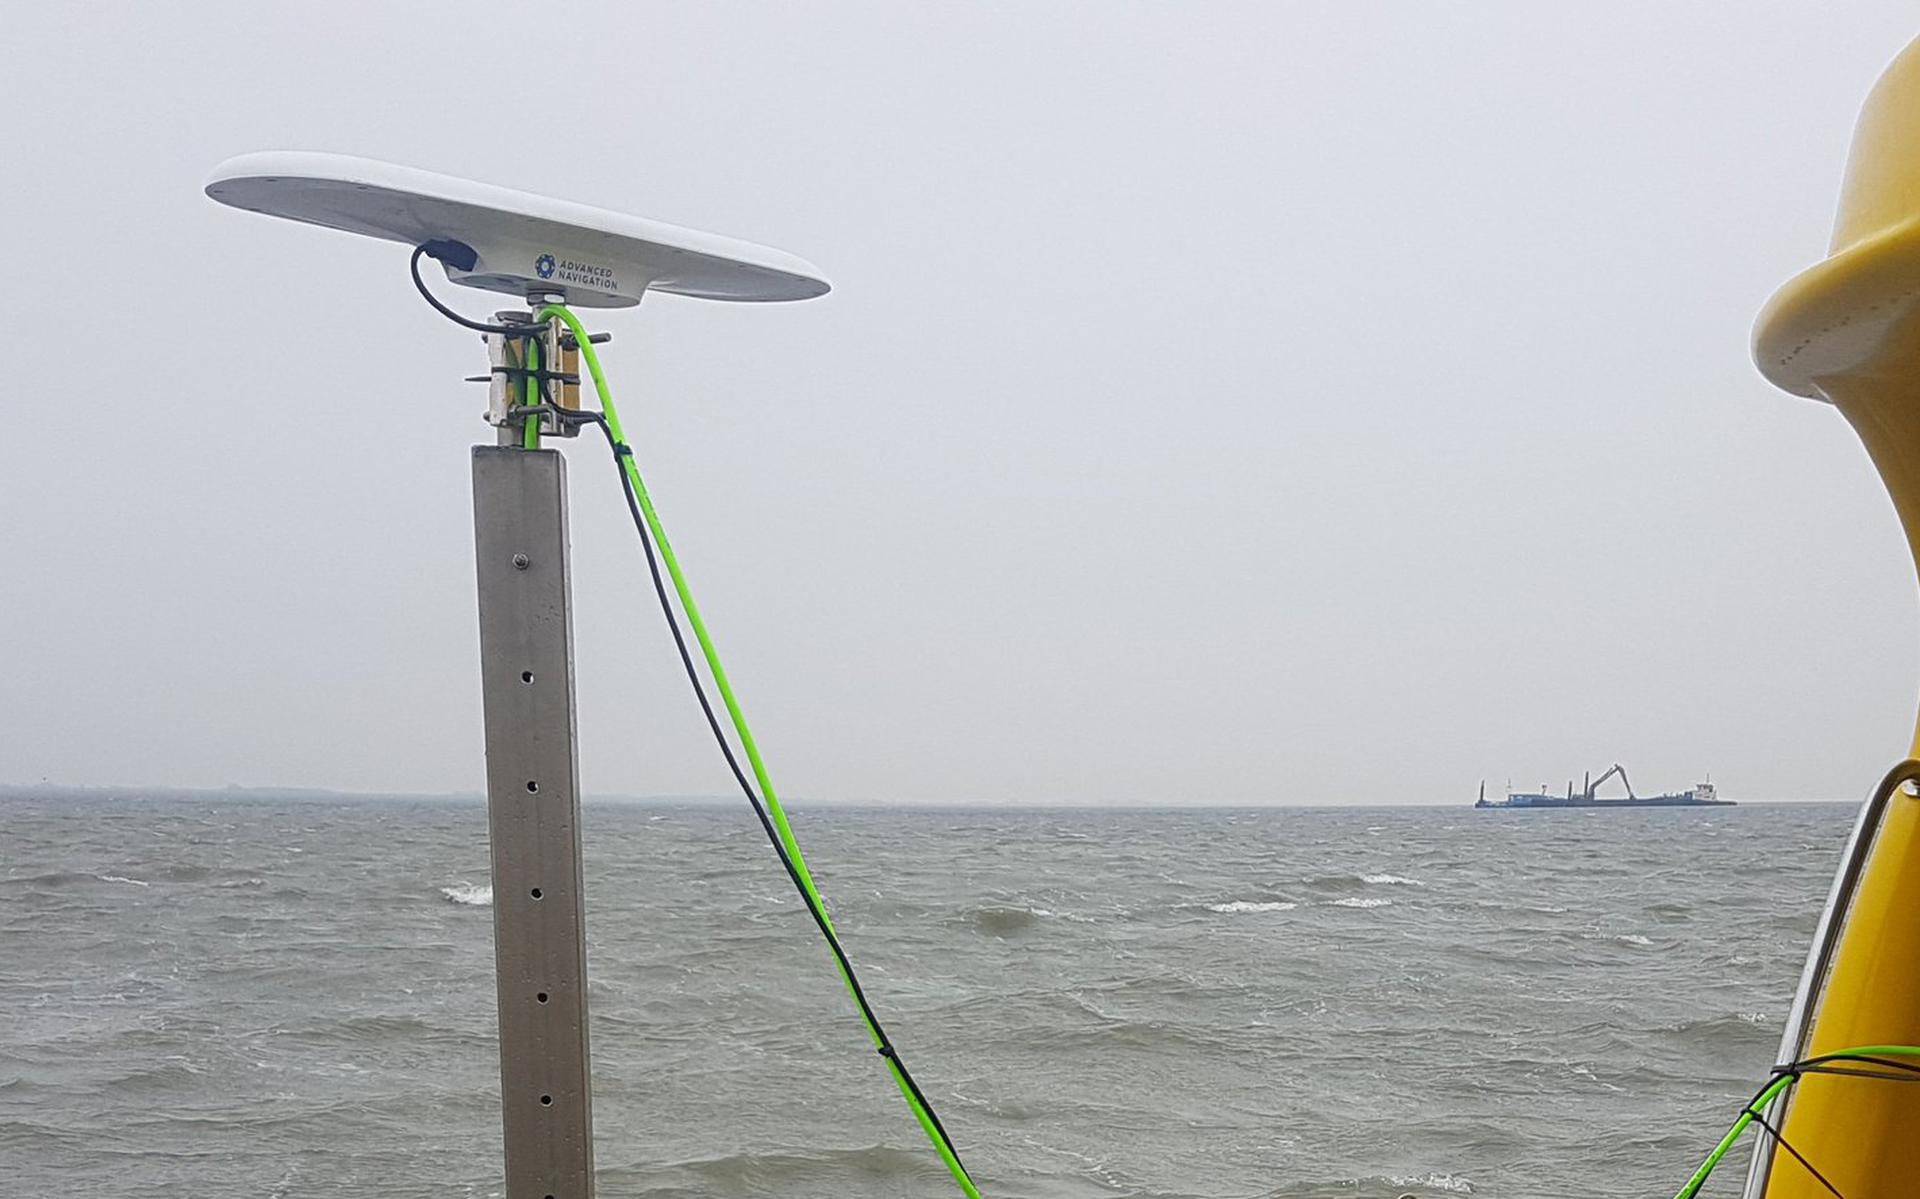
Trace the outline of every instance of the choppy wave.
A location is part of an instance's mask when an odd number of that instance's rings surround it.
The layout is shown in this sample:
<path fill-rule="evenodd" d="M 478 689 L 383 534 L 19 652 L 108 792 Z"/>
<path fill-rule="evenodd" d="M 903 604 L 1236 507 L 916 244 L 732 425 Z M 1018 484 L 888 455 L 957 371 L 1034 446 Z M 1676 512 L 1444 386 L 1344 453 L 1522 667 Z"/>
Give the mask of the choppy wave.
<path fill-rule="evenodd" d="M 1304 885 L 1314 891 L 1333 893 L 1358 891 L 1370 886 L 1392 886 L 1425 887 L 1426 883 L 1421 880 L 1393 873 L 1376 871 L 1368 873 L 1332 874 L 1313 876 L 1304 880 Z"/>
<path fill-rule="evenodd" d="M 1218 903 L 1210 903 L 1203 906 L 1209 911 L 1226 914 L 1280 912 L 1296 909 L 1299 905 L 1290 901 L 1257 901 L 1236 900 Z"/>
<path fill-rule="evenodd" d="M 1391 1176 L 1386 1180 L 1397 1187 L 1418 1187 L 1456 1194 L 1472 1194 L 1475 1190 L 1474 1184 L 1468 1179 L 1456 1175 L 1444 1173 L 1429 1173 L 1416 1176 Z"/>
<path fill-rule="evenodd" d="M 385 1014 L 363 1014 L 305 1021 L 275 1028 L 271 1034 L 320 1043 L 348 1045 L 378 1045 L 399 1048 L 419 1046 L 447 1040 L 479 1042 L 489 1030 L 483 1027 L 455 1026 L 409 1014 L 389 1013 Z"/>
<path fill-rule="evenodd" d="M 1325 892 L 1338 892 L 1358 890 L 1365 885 L 1363 877 L 1357 874 L 1334 874 L 1306 877 L 1302 884 L 1311 890 Z"/>
<path fill-rule="evenodd" d="M 124 885 L 151 886 L 147 881 L 124 876 L 83 871 L 50 871 L 37 874 L 0 879 L 0 884 L 33 888 L 60 888 L 106 882 Z"/>
<path fill-rule="evenodd" d="M 1678 1038 L 1683 1042 L 1707 1052 L 1722 1054 L 1744 1052 L 1750 1047 L 1771 1045 L 1774 1039 L 1766 1027 L 1772 1022 L 1763 1014 L 1749 1011 L 1719 1014 L 1656 1029 L 1658 1033 Z"/>
<path fill-rule="evenodd" d="M 142 872 L 165 882 L 197 882 L 244 881 L 257 876 L 262 872 L 257 868 L 249 869 L 218 865 L 205 865 L 183 862 L 170 862 L 154 867 L 144 868 Z"/>
<path fill-rule="evenodd" d="M 811 809 L 801 830 L 863 981 L 918 1079 L 991 1189 L 1032 1199 L 1260 1196 L 1265 1199 L 1478 1199 L 1478 1195 L 1670 1195 L 1724 1130 L 1725 1110 L 1765 1079 L 1807 940 L 1782 914 L 1817 911 L 1850 820 L 1846 811 L 1754 808 L 1724 818 L 1742 833 L 1713 840 L 1646 832 L 1684 827 L 1685 813 L 1469 823 L 1432 811 L 947 812 Z M 496 1189 L 499 1080 L 484 807 L 306 804 L 292 821 L 268 804 L 201 807 L 33 810 L 0 805 L 0 995 L 0 1106 L 43 1113 L 67 1140 L 0 1122 L 10 1194 L 54 1193 L 81 1176 L 91 1199 L 141 1199 L 185 1178 L 204 1194 L 305 1193 L 316 1175 L 275 1184 L 285 1166 L 364 1153 L 391 1199 L 482 1198 Z M 606 1192 L 660 1199 L 779 1190 L 784 1199 L 885 1199 L 947 1186 L 938 1158 L 918 1143 L 798 905 L 768 902 L 787 881 L 737 811 L 603 806 L 590 810 L 590 980 Z M 230 1152 L 236 1135 L 271 1137 L 275 1163 Z M 767 1094 L 806 1095 L 765 1119 Z"/>
<path fill-rule="evenodd" d="M 663 1168 L 666 1172 L 688 1174 L 708 1185 L 739 1192 L 788 1190 L 795 1182 L 835 1183 L 854 1176 L 869 1183 L 898 1188 L 916 1179 L 928 1183 L 944 1176 L 944 1170 L 926 1154 L 876 1145 L 862 1148 L 838 1148 L 776 1152 L 745 1152 L 685 1160 L 646 1170 L 651 1174 Z M 617 1184 L 622 1171 L 615 1169 L 611 1181 Z"/>
<path fill-rule="evenodd" d="M 493 889 L 491 885 L 481 885 L 460 883 L 439 888 L 440 894 L 451 903 L 467 906 L 491 906 L 493 902 Z"/>
<path fill-rule="evenodd" d="M 1001 906 L 988 906 L 972 909 L 968 915 L 969 921 L 976 930 L 987 935 L 1003 937 L 1024 932 L 1033 927 L 1039 920 L 1053 916 L 1052 910 L 1035 907 Z"/>
<path fill-rule="evenodd" d="M 1476 1185 L 1469 1179 L 1459 1175 L 1436 1171 L 1420 1174 L 1370 1175 L 1339 1178 L 1326 1181 L 1283 1186 L 1269 1193 L 1269 1199 L 1403 1199 L 1410 1194 L 1416 1199 L 1424 1199 L 1436 1195 L 1471 1195 L 1476 1193 Z"/>

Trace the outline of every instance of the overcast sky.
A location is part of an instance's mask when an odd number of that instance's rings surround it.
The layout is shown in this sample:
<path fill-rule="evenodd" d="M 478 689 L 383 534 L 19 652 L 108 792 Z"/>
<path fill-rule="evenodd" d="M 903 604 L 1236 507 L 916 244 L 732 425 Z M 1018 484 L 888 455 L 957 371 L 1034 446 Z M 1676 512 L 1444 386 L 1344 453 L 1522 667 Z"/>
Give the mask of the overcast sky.
<path fill-rule="evenodd" d="M 0 782 L 301 785 L 377 791 L 479 789 L 482 771 L 467 446 L 483 439 L 480 347 L 413 296 L 401 247 L 237 212 L 202 197 L 208 169 L 240 151 L 289 147 L 360 154 L 553 194 L 782 247 L 819 264 L 836 290 L 807 304 L 735 307 L 663 296 L 596 321 L 641 461 L 783 791 L 835 801 L 1468 802 L 1479 782 L 1552 785 L 1620 759 L 1643 792 L 1713 778 L 1733 798 L 1856 797 L 1905 751 L 1920 670 L 1915 576 L 1889 504 L 1853 434 L 1830 408 L 1772 392 L 1748 362 L 1749 325 L 1771 290 L 1824 252 L 1854 114 L 1877 73 L 1917 29 L 1910 3 L 1796 3 L 1326 4 L 740 5 L 307 5 L 16 5 L 7 18 L 2 319 L 14 338 L 0 529 Z M 603 448 L 571 446 L 582 775 L 589 792 L 724 794 L 727 779 L 672 657 Z M 495 299 L 449 288 L 469 313 Z"/>

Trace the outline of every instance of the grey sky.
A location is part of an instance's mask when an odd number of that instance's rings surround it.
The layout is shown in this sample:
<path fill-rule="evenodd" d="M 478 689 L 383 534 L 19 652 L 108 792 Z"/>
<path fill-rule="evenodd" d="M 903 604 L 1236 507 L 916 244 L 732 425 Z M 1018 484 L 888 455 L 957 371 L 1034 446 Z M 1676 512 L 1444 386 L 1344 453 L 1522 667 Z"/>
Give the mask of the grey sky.
<path fill-rule="evenodd" d="M 1708 769 L 1732 797 L 1851 797 L 1903 753 L 1916 704 L 1916 585 L 1896 523 L 1862 451 L 1833 411 L 1771 392 L 1747 362 L 1750 319 L 1773 288 L 1823 252 L 1854 114 L 1878 71 L 1916 30 L 1908 4 L 1588 4 L 573 5 L 547 16 L 521 5 L 20 5 L 8 17 L 3 320 L 16 338 L 0 559 L 9 662 L 0 680 L 0 781 L 296 784 L 364 789 L 477 789 L 482 781 L 466 446 L 482 438 L 479 346 L 418 303 L 399 247 L 220 209 L 199 193 L 208 168 L 242 150 L 295 147 L 361 154 L 554 194 L 780 246 L 821 265 L 837 291 L 812 303 L 754 308 L 665 298 L 596 322 L 616 334 L 607 362 L 663 513 L 785 792 L 834 799 L 1226 802 L 1467 801 L 1479 781 L 1553 784 L 1621 758 L 1642 789 L 1682 787 Z M 671 655 L 604 451 L 583 441 L 572 456 L 582 774 L 590 791 L 723 793 L 726 780 Z M 470 313 L 494 299 L 451 288 Z"/>

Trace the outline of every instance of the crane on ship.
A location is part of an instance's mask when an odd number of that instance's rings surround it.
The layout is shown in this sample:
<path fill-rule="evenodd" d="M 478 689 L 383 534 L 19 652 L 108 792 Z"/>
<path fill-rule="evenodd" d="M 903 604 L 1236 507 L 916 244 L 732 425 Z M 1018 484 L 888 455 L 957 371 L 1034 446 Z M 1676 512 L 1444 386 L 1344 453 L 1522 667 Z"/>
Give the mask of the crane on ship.
<path fill-rule="evenodd" d="M 1598 778 L 1585 783 L 1583 793 L 1588 802 L 1594 801 L 1597 789 L 1612 777 L 1618 775 L 1626 790 L 1629 801 L 1637 799 L 1623 766 L 1616 762 Z"/>

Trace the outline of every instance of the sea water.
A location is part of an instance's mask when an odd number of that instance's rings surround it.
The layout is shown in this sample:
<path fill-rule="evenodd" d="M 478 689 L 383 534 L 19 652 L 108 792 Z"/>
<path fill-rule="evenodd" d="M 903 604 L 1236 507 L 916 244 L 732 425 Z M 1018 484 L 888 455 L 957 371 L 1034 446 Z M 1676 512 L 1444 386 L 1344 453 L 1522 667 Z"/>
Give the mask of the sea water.
<path fill-rule="evenodd" d="M 1010 1199 L 1665 1196 L 1673 1193 L 1765 1074 L 1852 811 L 1838 804 L 1685 810 L 1476 812 L 1463 807 L 1093 810 L 801 808 L 793 819 L 869 993 L 988 1196 Z M 0 798 L 0 1195 L 475 1198 L 502 1194 L 485 808 L 476 801 L 151 798 Z M 952 1187 L 875 1055 L 813 927 L 744 806 L 588 804 L 585 821 L 597 1166 L 601 1196 L 939 1196 Z"/>

